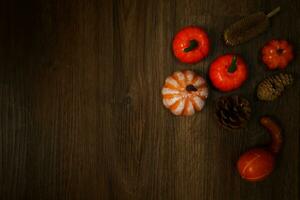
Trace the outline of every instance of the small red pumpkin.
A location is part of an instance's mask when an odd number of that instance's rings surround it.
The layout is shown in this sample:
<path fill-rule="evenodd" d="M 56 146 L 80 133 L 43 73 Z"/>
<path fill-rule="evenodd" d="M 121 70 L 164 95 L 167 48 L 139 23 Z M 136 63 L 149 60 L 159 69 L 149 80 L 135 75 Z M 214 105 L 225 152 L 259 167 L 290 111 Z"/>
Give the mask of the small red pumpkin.
<path fill-rule="evenodd" d="M 174 38 L 173 43 L 173 51 L 176 58 L 185 63 L 190 63 L 190 64 L 198 62 L 208 55 L 210 48 L 210 43 L 208 37 L 206 33 L 202 28 L 194 26 L 189 26 L 182 29 L 178 32 Z"/>
<path fill-rule="evenodd" d="M 263 180 L 269 175 L 270 175 L 274 168 L 275 164 L 275 156 L 279 151 L 281 147 L 282 143 L 281 129 L 271 118 L 267 117 L 262 117 L 260 122 L 268 131 L 272 137 L 272 141 L 268 149 L 262 148 L 255 148 L 248 151 L 241 155 L 237 163 L 237 168 L 242 178 L 248 181 L 254 182 Z"/>
<path fill-rule="evenodd" d="M 265 45 L 262 50 L 262 58 L 263 62 L 267 65 L 268 69 L 272 70 L 277 69 L 277 68 L 282 69 L 286 68 L 288 64 L 293 58 L 294 57 L 293 52 L 293 48 L 291 44 L 290 44 L 285 40 L 272 40 L 265 44 Z"/>
<path fill-rule="evenodd" d="M 162 93 L 163 101 L 164 106 L 170 110 L 174 115 L 182 115 L 186 116 L 193 115 L 197 111 L 201 111 L 205 105 L 205 101 L 208 96 L 208 90 L 205 79 L 193 72 L 194 71 L 186 70 L 184 71 L 179 71 L 175 72 L 170 76 L 166 80 L 161 92 Z"/>

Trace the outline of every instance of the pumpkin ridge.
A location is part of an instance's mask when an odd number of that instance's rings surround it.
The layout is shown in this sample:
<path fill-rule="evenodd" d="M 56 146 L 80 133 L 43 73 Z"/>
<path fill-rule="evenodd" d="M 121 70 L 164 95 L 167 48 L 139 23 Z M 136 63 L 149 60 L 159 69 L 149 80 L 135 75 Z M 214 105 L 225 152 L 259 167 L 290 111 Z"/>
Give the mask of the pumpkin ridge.
<path fill-rule="evenodd" d="M 177 80 L 175 79 L 171 76 L 169 76 L 165 81 L 165 83 L 168 83 L 174 86 L 175 87 L 179 87 L 180 86 Z"/>
<path fill-rule="evenodd" d="M 186 84 L 185 77 L 183 73 L 181 72 L 175 72 L 172 76 L 172 78 L 176 80 L 180 86 L 181 87 L 185 88 Z M 181 78 L 178 76 L 183 76 Z"/>
<path fill-rule="evenodd" d="M 167 99 L 171 99 L 176 97 L 174 96 L 178 96 L 178 94 L 166 94 L 162 96 L 164 97 L 162 98 Z"/>
<path fill-rule="evenodd" d="M 183 112 L 182 111 L 183 115 L 188 115 L 189 113 L 189 109 L 188 111 L 189 105 L 190 100 L 187 98 L 185 100 Z"/>
<path fill-rule="evenodd" d="M 182 115 L 184 109 L 185 101 L 187 99 L 181 98 L 183 99 L 178 100 L 178 103 L 175 109 L 171 109 L 174 114 L 178 115 Z"/>
<path fill-rule="evenodd" d="M 166 107 L 168 107 L 168 108 L 175 104 L 176 102 L 181 100 L 183 98 L 181 97 L 177 95 L 178 96 L 172 97 L 174 98 L 164 99 L 163 101 Z"/>
<path fill-rule="evenodd" d="M 197 88 L 204 84 L 205 84 L 205 80 L 202 78 L 198 76 L 196 76 L 194 80 L 192 82 L 193 85 Z"/>
<path fill-rule="evenodd" d="M 207 87 L 207 85 L 208 84 L 204 83 L 197 87 L 198 91 L 199 90 L 203 89 Z"/>
<path fill-rule="evenodd" d="M 195 96 L 192 98 L 196 105 L 196 106 L 200 112 L 203 108 L 205 103 L 205 102 L 206 101 L 200 98 L 202 97 L 198 96 Z"/>
<path fill-rule="evenodd" d="M 167 88 L 177 90 L 179 89 L 175 86 L 169 83 L 165 83 L 164 87 Z"/>
<path fill-rule="evenodd" d="M 179 100 L 178 100 L 168 108 L 170 108 L 170 110 L 175 111 L 179 105 L 181 100 L 180 98 Z"/>
<path fill-rule="evenodd" d="M 195 98 L 197 97 L 193 97 L 191 98 L 190 99 L 190 100 L 194 108 L 198 111 L 202 110 L 201 109 L 197 104 L 195 101 Z"/>
<path fill-rule="evenodd" d="M 186 83 L 187 85 L 191 84 L 191 82 L 194 78 L 195 77 L 195 73 L 193 71 L 188 70 L 184 71 L 184 72 Z"/>

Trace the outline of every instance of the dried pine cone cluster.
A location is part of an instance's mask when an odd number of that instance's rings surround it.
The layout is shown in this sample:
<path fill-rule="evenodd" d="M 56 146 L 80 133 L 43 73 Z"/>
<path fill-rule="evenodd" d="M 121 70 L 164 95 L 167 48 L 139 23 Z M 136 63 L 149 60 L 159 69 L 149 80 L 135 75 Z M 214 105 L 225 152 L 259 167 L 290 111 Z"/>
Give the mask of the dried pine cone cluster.
<path fill-rule="evenodd" d="M 220 97 L 216 105 L 216 116 L 220 124 L 227 128 L 231 129 L 235 129 L 239 128 L 244 127 L 247 122 L 250 118 L 251 114 L 251 107 L 249 101 L 239 96 L 234 95 L 236 96 Z"/>
<path fill-rule="evenodd" d="M 291 74 L 287 74 L 281 73 L 280 74 L 276 74 L 278 75 L 271 76 L 263 80 L 258 86 L 257 91 L 257 95 L 258 99 L 266 101 L 272 101 L 279 97 L 283 92 L 286 86 L 291 85 L 293 82 L 293 78 Z"/>

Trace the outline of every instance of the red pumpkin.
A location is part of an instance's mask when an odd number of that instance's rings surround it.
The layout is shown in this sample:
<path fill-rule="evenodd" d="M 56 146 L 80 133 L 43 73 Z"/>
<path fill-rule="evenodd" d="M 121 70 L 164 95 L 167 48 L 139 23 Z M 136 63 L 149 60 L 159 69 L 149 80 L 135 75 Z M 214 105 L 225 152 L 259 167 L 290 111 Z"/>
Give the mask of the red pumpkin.
<path fill-rule="evenodd" d="M 201 111 L 205 105 L 205 101 L 208 95 L 208 90 L 205 79 L 200 76 L 189 70 L 184 71 L 179 71 L 175 72 L 165 80 L 165 83 L 162 89 L 163 104 L 167 108 L 175 115 L 182 115 L 186 116 L 193 115 L 197 111 Z"/>
<path fill-rule="evenodd" d="M 271 40 L 263 47 L 262 52 L 262 58 L 263 62 L 267 65 L 268 69 L 272 70 L 277 69 L 277 68 L 282 69 L 286 68 L 288 64 L 293 58 L 294 57 L 293 52 L 293 48 L 291 44 L 290 44 L 285 40 Z"/>
<path fill-rule="evenodd" d="M 226 92 L 234 90 L 240 87 L 246 80 L 248 76 L 248 71 L 247 66 L 243 59 L 239 56 L 231 54 L 228 54 L 221 56 L 216 59 L 211 63 L 209 71 L 209 76 L 211 81 L 215 88 L 219 89 L 221 91 Z"/>
<path fill-rule="evenodd" d="M 185 63 L 194 63 L 198 62 L 208 55 L 210 48 L 210 43 L 208 37 L 206 33 L 202 28 L 194 26 L 189 26 L 182 29 L 178 32 L 174 38 L 173 43 L 173 52 L 176 58 Z"/>

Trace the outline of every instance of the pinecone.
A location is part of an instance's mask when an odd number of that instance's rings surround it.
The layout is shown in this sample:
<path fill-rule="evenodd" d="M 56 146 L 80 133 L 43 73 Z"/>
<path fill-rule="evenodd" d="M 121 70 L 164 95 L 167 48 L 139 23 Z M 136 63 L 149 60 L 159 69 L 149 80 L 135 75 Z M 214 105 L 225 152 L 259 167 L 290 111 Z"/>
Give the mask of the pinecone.
<path fill-rule="evenodd" d="M 216 116 L 220 124 L 227 128 L 232 129 L 236 129 L 244 127 L 247 122 L 250 118 L 251 114 L 251 108 L 250 104 L 248 100 L 236 95 L 232 96 L 224 97 L 220 97 L 217 103 L 216 108 Z"/>
<path fill-rule="evenodd" d="M 265 101 L 272 101 L 281 96 L 286 86 L 291 85 L 293 82 L 293 77 L 291 74 L 287 74 L 281 73 L 280 74 L 274 75 L 267 78 L 262 81 L 258 86 L 257 91 L 257 95 L 258 99 Z"/>

